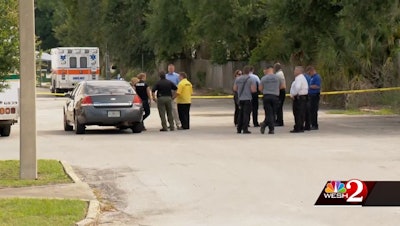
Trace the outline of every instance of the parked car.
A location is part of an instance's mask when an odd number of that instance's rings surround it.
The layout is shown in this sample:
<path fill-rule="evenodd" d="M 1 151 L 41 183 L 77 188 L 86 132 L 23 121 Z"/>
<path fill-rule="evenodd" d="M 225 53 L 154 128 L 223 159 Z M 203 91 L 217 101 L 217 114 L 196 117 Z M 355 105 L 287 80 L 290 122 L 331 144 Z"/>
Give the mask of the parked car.
<path fill-rule="evenodd" d="M 11 127 L 14 123 L 18 122 L 19 116 L 19 89 L 20 85 L 19 80 L 8 80 L 2 84 L 8 87 L 4 87 L 0 93 L 0 135 L 5 137 L 9 136 L 11 131 Z"/>
<path fill-rule="evenodd" d="M 128 82 L 115 80 L 98 80 L 96 81 L 83 81 L 78 84 L 71 93 L 67 94 L 68 99 L 65 104 L 63 111 L 64 115 L 64 131 L 71 131 L 75 129 L 76 134 L 84 134 L 85 132 L 86 126 L 92 125 L 105 126 L 114 126 L 121 129 L 131 128 L 134 133 L 139 133 L 143 131 L 142 121 L 143 111 L 141 98 L 136 94 L 135 91 Z"/>

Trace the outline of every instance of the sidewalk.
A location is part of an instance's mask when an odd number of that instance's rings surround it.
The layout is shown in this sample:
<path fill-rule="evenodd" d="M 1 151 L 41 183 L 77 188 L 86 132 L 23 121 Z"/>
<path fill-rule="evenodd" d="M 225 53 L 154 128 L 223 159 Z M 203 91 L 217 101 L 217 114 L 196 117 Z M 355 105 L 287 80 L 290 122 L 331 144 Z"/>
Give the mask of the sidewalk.
<path fill-rule="evenodd" d="M 78 226 L 83 226 L 96 225 L 98 218 L 100 214 L 100 205 L 95 196 L 93 192 L 87 183 L 82 182 L 79 178 L 74 172 L 72 168 L 68 163 L 61 161 L 65 171 L 74 182 L 70 184 L 60 184 L 41 186 L 36 186 L 16 188 L 0 188 L 0 198 L 28 198 L 51 199 L 74 199 L 81 200 L 89 202 L 88 212 L 85 219 L 75 224 Z"/>

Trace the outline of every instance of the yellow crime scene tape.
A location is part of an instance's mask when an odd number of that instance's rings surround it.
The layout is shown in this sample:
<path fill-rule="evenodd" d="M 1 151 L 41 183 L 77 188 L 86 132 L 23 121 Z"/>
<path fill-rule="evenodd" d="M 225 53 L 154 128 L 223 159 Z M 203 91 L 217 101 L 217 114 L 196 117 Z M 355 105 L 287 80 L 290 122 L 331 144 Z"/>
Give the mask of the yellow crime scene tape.
<path fill-rule="evenodd" d="M 333 95 L 348 94 L 365 93 L 376 92 L 393 91 L 400 90 L 400 87 L 390 87 L 388 88 L 379 88 L 371 89 L 355 90 L 337 91 L 333 91 L 321 92 L 321 95 Z M 227 95 L 223 96 L 192 96 L 193 99 L 226 99 L 233 98 L 233 95 Z M 291 94 L 286 94 L 287 97 L 291 96 L 289 95 Z M 261 95 L 258 97 L 262 97 L 262 95 Z"/>
<path fill-rule="evenodd" d="M 365 93 L 376 92 L 393 91 L 400 90 L 400 87 L 390 87 L 388 88 L 379 88 L 371 89 L 355 90 L 337 91 L 333 91 L 321 92 L 321 95 L 331 95 L 350 94 Z M 221 96 L 192 96 L 193 99 L 228 99 L 233 98 L 233 95 L 225 95 Z M 37 95 L 41 95 L 56 96 L 63 97 L 66 95 L 63 93 L 58 93 L 42 92 L 38 92 Z M 286 96 L 291 96 L 288 94 L 286 94 Z M 259 96 L 262 97 L 262 95 Z"/>

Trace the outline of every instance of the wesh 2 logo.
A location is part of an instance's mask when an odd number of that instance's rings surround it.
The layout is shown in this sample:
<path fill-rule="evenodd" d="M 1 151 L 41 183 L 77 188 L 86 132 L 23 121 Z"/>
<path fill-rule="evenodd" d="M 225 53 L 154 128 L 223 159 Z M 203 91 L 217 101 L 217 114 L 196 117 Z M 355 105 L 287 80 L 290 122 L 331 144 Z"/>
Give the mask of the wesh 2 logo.
<path fill-rule="evenodd" d="M 368 195 L 368 188 L 365 183 L 357 179 L 353 179 L 348 181 L 331 181 L 327 183 L 324 189 L 321 193 L 315 205 L 361 205 Z"/>

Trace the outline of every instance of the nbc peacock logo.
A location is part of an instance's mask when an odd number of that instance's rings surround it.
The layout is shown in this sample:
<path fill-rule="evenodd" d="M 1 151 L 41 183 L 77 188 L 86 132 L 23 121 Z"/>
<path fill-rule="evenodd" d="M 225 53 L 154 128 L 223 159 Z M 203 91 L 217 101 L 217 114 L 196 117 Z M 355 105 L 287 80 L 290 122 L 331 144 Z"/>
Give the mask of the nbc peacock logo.
<path fill-rule="evenodd" d="M 347 190 L 345 186 L 345 184 L 340 181 L 330 181 L 332 182 L 328 182 L 326 186 L 324 192 L 325 190 L 324 197 L 326 198 L 333 199 L 337 199 L 348 198 Z"/>

